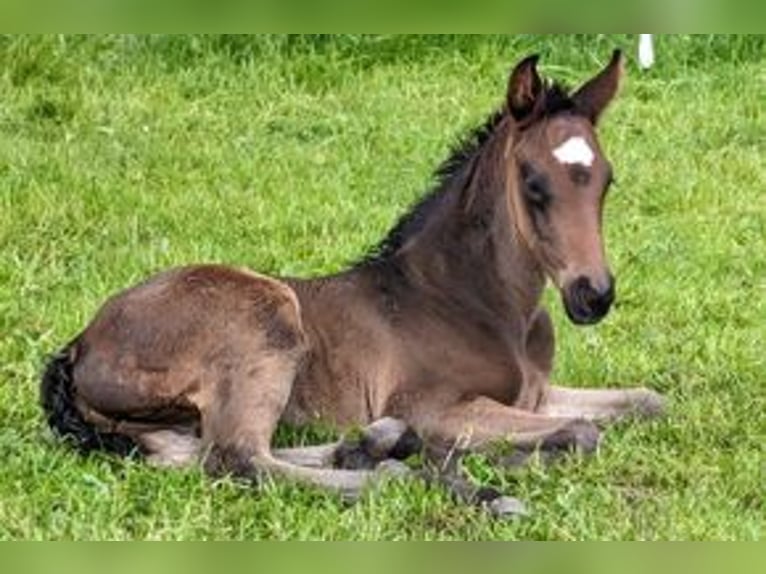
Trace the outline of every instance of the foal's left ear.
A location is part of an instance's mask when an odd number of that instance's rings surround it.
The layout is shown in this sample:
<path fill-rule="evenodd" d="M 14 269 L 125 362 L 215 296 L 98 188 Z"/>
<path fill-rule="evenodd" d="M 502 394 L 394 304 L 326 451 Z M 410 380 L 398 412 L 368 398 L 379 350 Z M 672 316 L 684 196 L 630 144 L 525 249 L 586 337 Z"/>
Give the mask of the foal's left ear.
<path fill-rule="evenodd" d="M 509 112 L 518 123 L 529 119 L 539 102 L 543 88 L 543 84 L 536 67 L 540 56 L 536 54 L 527 57 L 517 64 L 511 73 L 508 84 L 507 100 Z"/>
<path fill-rule="evenodd" d="M 624 71 L 624 58 L 620 49 L 616 49 L 613 53 L 610 61 L 604 69 L 581 87 L 573 94 L 572 98 L 578 111 L 587 117 L 595 125 L 601 115 L 618 91 Z"/>

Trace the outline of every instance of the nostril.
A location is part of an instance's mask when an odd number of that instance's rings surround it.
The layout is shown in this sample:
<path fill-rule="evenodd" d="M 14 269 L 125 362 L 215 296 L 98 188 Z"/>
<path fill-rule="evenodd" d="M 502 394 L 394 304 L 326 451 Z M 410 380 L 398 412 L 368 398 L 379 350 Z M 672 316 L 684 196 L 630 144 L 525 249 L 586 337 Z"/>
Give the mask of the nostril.
<path fill-rule="evenodd" d="M 593 313 L 600 314 L 606 311 L 613 301 L 615 292 L 614 287 L 614 281 L 610 274 L 607 281 L 595 286 L 588 277 L 584 276 L 578 277 L 572 285 L 571 293 L 578 306 L 588 313 Z"/>
<path fill-rule="evenodd" d="M 578 304 L 580 306 L 589 310 L 594 299 L 594 291 L 588 278 L 584 276 L 581 276 L 576 279 L 572 285 L 571 292 L 573 298 Z"/>
<path fill-rule="evenodd" d="M 589 285 L 583 289 L 583 293 L 582 297 L 586 304 L 587 308 L 591 310 L 595 310 L 601 303 L 603 298 L 601 293 Z"/>

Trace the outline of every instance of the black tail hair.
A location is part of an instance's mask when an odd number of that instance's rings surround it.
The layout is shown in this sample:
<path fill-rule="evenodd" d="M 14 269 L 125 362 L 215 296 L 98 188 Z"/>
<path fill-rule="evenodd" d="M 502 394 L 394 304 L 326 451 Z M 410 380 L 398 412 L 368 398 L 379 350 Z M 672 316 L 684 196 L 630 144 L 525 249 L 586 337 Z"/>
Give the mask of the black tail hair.
<path fill-rule="evenodd" d="M 48 424 L 58 436 L 70 440 L 81 453 L 86 454 L 94 450 L 102 450 L 125 456 L 138 452 L 138 445 L 130 437 L 116 433 L 102 432 L 86 420 L 75 404 L 73 381 L 73 363 L 71 356 L 72 343 L 49 358 L 43 374 L 40 389 L 40 399 Z"/>

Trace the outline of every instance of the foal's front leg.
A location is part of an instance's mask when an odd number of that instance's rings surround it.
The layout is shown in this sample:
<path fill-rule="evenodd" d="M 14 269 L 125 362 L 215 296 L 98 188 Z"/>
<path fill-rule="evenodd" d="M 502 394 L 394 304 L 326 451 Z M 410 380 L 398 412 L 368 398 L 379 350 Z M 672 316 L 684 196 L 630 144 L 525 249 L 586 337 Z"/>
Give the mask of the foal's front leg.
<path fill-rule="evenodd" d="M 458 500 L 484 507 L 493 515 L 501 517 L 527 514 L 524 504 L 491 488 L 477 487 L 461 473 L 459 461 L 465 452 L 486 450 L 506 440 L 517 450 L 510 465 L 522 464 L 529 456 L 530 452 L 538 448 L 553 456 L 560 452 L 578 449 L 587 453 L 596 449 L 600 432 L 592 422 L 570 418 L 551 417 L 508 406 L 484 396 L 479 396 L 472 399 L 432 402 L 410 412 L 409 423 L 422 435 L 426 448 L 426 458 L 432 465 L 425 473 L 426 480 L 443 486 Z"/>
<path fill-rule="evenodd" d="M 513 407 L 483 396 L 459 400 L 446 395 L 440 398 L 432 397 L 431 401 L 413 410 L 409 422 L 428 443 L 459 444 L 461 448 L 472 449 L 502 440 L 508 440 L 514 447 L 526 452 L 538 448 L 557 451 L 567 448 L 575 447 L 588 452 L 594 450 L 598 442 L 599 432 L 595 425 L 576 412 L 564 413 L 545 412 L 538 410 L 540 405 L 550 393 L 549 377 L 553 366 L 555 343 L 553 325 L 547 312 L 541 308 L 532 316 L 526 336 L 524 357 L 518 357 L 524 361 L 525 381 Z"/>
<path fill-rule="evenodd" d="M 535 410 L 539 414 L 554 417 L 572 417 L 601 422 L 612 421 L 630 416 L 656 417 L 664 413 L 664 398 L 659 394 L 647 388 L 614 389 L 579 389 L 551 385 L 546 382 L 541 401 Z M 549 315 L 544 309 L 538 309 L 527 336 L 527 353 L 543 377 L 548 378 L 552 369 L 555 340 L 553 325 Z"/>
<path fill-rule="evenodd" d="M 523 410 L 506 405 L 487 397 L 479 396 L 474 398 L 439 404 L 432 403 L 420 410 L 414 412 L 410 422 L 431 448 L 440 446 L 447 449 L 474 450 L 490 447 L 501 441 L 507 441 L 516 448 L 527 451 L 539 448 L 546 450 L 580 449 L 588 453 L 596 449 L 600 433 L 594 423 L 574 417 L 559 417 Z"/>
<path fill-rule="evenodd" d="M 615 389 L 585 389 L 551 386 L 547 391 L 545 398 L 537 410 L 540 414 L 551 416 L 566 417 L 574 416 L 597 422 L 604 422 L 613 421 L 632 416 L 638 416 L 648 418 L 660 416 L 665 412 L 664 399 L 660 394 L 645 388 Z"/>

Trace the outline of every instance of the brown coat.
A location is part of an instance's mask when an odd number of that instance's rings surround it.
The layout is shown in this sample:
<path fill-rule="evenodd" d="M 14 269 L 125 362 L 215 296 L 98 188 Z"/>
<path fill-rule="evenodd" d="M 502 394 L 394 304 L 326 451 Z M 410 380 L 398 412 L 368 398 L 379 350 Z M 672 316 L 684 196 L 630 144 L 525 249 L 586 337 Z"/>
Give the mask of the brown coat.
<path fill-rule="evenodd" d="M 169 270 L 111 298 L 82 333 L 49 364 L 42 386 L 43 403 L 54 430 L 73 437 L 83 450 L 100 447 L 125 452 L 135 445 L 157 463 L 180 464 L 202 457 L 208 470 L 251 476 L 261 470 L 355 493 L 370 478 L 370 470 L 338 469 L 337 446 L 273 452 L 270 439 L 279 421 L 301 423 L 318 419 L 341 426 L 370 425 L 364 450 L 377 461 L 394 455 L 408 426 L 430 445 L 478 447 L 503 438 L 520 448 L 579 446 L 594 448 L 599 432 L 591 421 L 637 411 L 652 413 L 660 410 L 660 397 L 646 390 L 576 390 L 550 386 L 554 351 L 553 327 L 539 301 L 548 277 L 558 287 L 571 320 L 591 324 L 606 315 L 614 296 L 613 279 L 607 268 L 601 236 L 602 204 L 612 173 L 595 136 L 596 120 L 617 91 L 622 59 L 617 52 L 605 69 L 573 94 L 544 83 L 537 74 L 535 57 L 524 59 L 511 74 L 505 105 L 440 168 L 438 187 L 402 219 L 374 253 L 339 275 L 313 279 L 275 279 L 220 265 L 202 265 Z M 394 434 L 376 435 L 382 418 Z"/>

